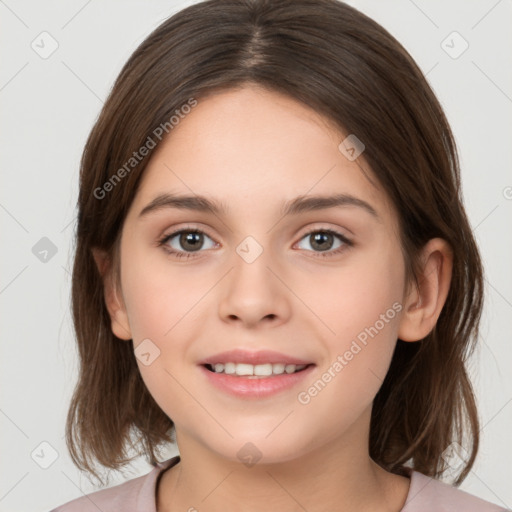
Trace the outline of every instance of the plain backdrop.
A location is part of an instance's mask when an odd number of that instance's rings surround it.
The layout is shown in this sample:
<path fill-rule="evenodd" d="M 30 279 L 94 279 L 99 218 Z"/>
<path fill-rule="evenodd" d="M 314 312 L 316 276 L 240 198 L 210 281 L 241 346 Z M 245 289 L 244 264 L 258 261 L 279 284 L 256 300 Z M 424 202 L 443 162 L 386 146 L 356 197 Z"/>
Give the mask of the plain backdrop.
<path fill-rule="evenodd" d="M 0 511 L 43 512 L 94 489 L 72 464 L 63 438 L 66 410 L 76 378 L 77 362 L 70 312 L 70 270 L 72 266 L 72 237 L 75 224 L 79 158 L 87 136 L 120 69 L 139 43 L 163 20 L 192 2 L 125 0 L 14 1 L 0 0 L 1 39 L 0 98 L 2 115 L 0 212 L 2 270 L 0 276 L 1 333 L 0 458 Z M 446 111 L 460 150 L 465 204 L 486 265 L 486 301 L 479 348 L 470 368 L 478 399 L 482 426 L 482 442 L 476 466 L 460 488 L 503 506 L 512 507 L 510 457 L 512 453 L 512 342 L 511 338 L 512 294 L 512 165 L 512 70 L 510 63 L 512 36 L 512 3 L 508 0 L 406 0 L 376 1 L 354 0 L 348 2 L 381 23 L 406 47 L 423 70 Z M 151 467 L 139 458 L 125 477 L 113 473 L 111 486 L 149 471 Z M 42 261 L 41 248 L 48 251 Z"/>

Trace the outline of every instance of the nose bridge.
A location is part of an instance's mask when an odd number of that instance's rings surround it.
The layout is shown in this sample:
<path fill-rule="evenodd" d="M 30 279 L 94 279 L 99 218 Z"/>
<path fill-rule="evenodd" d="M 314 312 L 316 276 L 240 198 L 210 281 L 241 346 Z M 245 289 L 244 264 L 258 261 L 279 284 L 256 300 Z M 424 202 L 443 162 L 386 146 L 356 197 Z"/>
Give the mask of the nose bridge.
<path fill-rule="evenodd" d="M 225 319 L 237 317 L 241 322 L 254 323 L 266 317 L 277 318 L 283 320 L 287 317 L 289 310 L 288 300 L 286 296 L 286 289 L 275 275 L 276 271 L 271 259 L 271 250 L 265 246 L 252 235 L 248 235 L 236 246 L 232 261 L 234 267 L 227 277 L 228 281 L 226 286 L 222 289 L 219 305 L 219 314 Z"/>
<path fill-rule="evenodd" d="M 276 289 L 275 277 L 269 268 L 273 266 L 270 247 L 268 247 L 269 236 L 263 240 L 260 236 L 258 241 L 253 235 L 247 235 L 235 248 L 235 254 L 232 260 L 235 267 L 231 279 L 231 290 L 247 298 L 254 297 L 253 301 L 266 299 L 267 303 L 270 304 L 270 297 L 271 293 L 278 293 Z M 269 295 L 269 297 L 264 297 L 264 295 Z"/>
<path fill-rule="evenodd" d="M 268 256 L 269 252 L 268 248 L 265 250 L 262 244 L 252 235 L 248 235 L 239 243 L 235 250 L 238 255 L 246 264 L 250 265 L 260 258 L 260 257 L 265 251 L 267 256 Z M 265 258 L 266 262 L 267 257 Z"/>

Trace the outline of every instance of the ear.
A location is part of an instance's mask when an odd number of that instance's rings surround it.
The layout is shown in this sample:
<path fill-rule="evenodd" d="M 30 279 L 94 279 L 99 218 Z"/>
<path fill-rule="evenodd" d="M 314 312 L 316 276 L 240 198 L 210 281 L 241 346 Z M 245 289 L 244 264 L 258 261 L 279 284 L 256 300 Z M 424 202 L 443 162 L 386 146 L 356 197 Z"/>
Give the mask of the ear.
<path fill-rule="evenodd" d="M 104 295 L 105 303 L 111 319 L 111 329 L 115 336 L 124 340 L 131 340 L 132 337 L 125 305 L 123 299 L 119 299 L 115 284 L 115 280 L 113 275 L 113 271 L 110 259 L 105 251 L 96 248 L 92 248 L 92 253 L 100 274 L 103 280 L 104 290 Z"/>
<path fill-rule="evenodd" d="M 430 239 L 423 249 L 421 254 L 422 266 L 422 272 L 418 277 L 419 287 L 416 287 L 414 282 L 410 285 L 408 294 L 404 299 L 404 308 L 398 331 L 398 338 L 404 341 L 418 341 L 426 337 L 434 328 L 447 298 L 450 287 L 453 263 L 453 252 L 448 242 L 440 238 Z"/>

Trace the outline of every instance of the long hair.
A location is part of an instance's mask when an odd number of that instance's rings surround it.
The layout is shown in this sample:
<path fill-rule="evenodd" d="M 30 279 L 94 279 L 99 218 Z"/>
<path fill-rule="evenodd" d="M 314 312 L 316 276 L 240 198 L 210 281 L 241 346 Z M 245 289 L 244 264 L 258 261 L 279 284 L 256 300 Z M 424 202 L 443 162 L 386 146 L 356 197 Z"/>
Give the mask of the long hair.
<path fill-rule="evenodd" d="M 455 486 L 461 483 L 473 465 L 478 448 L 479 426 L 474 395 L 465 364 L 476 342 L 483 298 L 483 272 L 481 260 L 462 202 L 457 151 L 450 127 L 439 103 L 418 66 L 400 43 L 377 23 L 355 9 L 337 0 L 207 0 L 187 7 L 163 22 L 141 43 L 121 70 L 86 142 L 81 163 L 72 293 L 73 318 L 80 366 L 66 424 L 66 442 L 75 465 L 100 479 L 93 464 L 118 470 L 140 454 L 155 464 L 160 449 L 172 441 L 173 423 L 152 398 L 140 376 L 131 344 L 119 339 L 111 332 L 102 279 L 92 255 L 91 248 L 104 249 L 118 270 L 120 232 L 151 154 L 134 162 L 133 153 L 172 130 L 172 119 L 210 94 L 253 83 L 284 94 L 317 111 L 346 133 L 353 133 L 366 144 L 363 157 L 396 208 L 400 223 L 400 241 L 408 278 L 417 282 L 419 250 L 433 237 L 445 238 L 453 250 L 453 271 L 449 294 L 433 332 L 415 344 L 397 340 L 389 371 L 373 403 L 369 444 L 370 457 L 388 471 L 403 475 L 406 465 L 431 477 L 441 477 L 446 469 L 443 452 L 453 441 L 465 446 L 469 456 L 461 467 Z"/>

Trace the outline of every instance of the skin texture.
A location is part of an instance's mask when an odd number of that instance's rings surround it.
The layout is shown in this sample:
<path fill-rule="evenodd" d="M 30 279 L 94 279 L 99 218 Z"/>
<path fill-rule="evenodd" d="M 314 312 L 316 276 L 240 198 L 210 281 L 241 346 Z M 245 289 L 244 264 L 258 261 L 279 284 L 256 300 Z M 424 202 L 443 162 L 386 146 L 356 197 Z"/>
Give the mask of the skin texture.
<path fill-rule="evenodd" d="M 137 360 L 144 382 L 160 407 L 175 423 L 181 462 L 163 474 L 158 488 L 157 511 L 194 510 L 209 511 L 322 510 L 399 511 L 405 501 L 410 480 L 385 471 L 370 459 L 367 449 L 372 402 L 388 370 L 397 337 L 414 343 L 432 331 L 447 296 L 451 275 L 451 250 L 442 239 L 432 239 L 423 250 L 424 269 L 419 290 L 405 282 L 405 268 L 399 241 L 397 213 L 361 157 L 351 162 L 337 148 L 346 135 L 314 111 L 288 97 L 251 85 L 204 98 L 155 150 L 124 224 L 121 241 L 121 289 L 115 289 L 105 254 L 93 251 L 105 280 L 105 297 L 115 335 L 136 347 L 148 338 L 161 352 L 148 367 Z M 230 396 L 211 386 L 197 365 L 201 359 L 229 349 L 274 350 L 314 362 L 317 366 L 305 384 L 265 399 L 243 399 Z M 299 402 L 296 396 L 318 380 L 365 328 L 371 326 L 397 302 L 402 308 L 307 405 Z M 348 193 L 371 204 L 379 218 L 356 206 L 342 206 L 284 217 L 280 213 L 283 203 L 301 195 L 328 195 Z M 139 218 L 139 212 L 160 192 L 207 196 L 228 206 L 227 215 L 165 208 Z M 158 242 L 164 235 L 188 227 L 205 231 L 204 244 L 189 259 L 170 256 Z M 344 243 L 334 237 L 325 252 L 316 247 L 308 230 L 334 229 L 354 243 L 333 254 Z M 252 236 L 264 250 L 252 263 L 245 262 L 235 250 L 247 236 Z M 243 464 L 236 453 L 249 441 L 261 452 L 261 459 L 251 468 Z M 177 236 L 167 242 L 167 246 L 186 253 Z"/>

